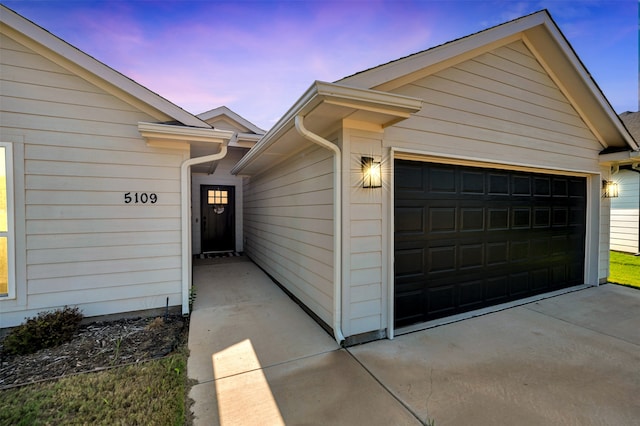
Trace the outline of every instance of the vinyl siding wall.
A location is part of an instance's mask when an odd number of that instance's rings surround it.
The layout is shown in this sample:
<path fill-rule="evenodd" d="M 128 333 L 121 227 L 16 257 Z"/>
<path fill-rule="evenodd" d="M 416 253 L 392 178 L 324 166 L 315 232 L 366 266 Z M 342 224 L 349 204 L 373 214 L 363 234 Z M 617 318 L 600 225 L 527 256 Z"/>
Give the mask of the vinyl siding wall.
<path fill-rule="evenodd" d="M 424 98 L 424 108 L 412 117 L 388 129 L 385 135 L 385 145 L 460 157 L 502 163 L 563 170 L 576 170 L 598 173 L 598 154 L 602 147 L 552 80 L 522 42 L 515 42 L 394 90 L 395 93 Z"/>
<path fill-rule="evenodd" d="M 147 148 L 137 129 L 137 121 L 157 121 L 149 116 L 6 37 L 1 36 L 1 90 L 2 138 L 17 145 L 16 172 L 23 185 L 16 203 L 16 229 L 24 227 L 24 248 L 17 250 L 17 299 L 0 301 L 2 326 L 13 325 L 38 312 L 66 305 L 78 305 L 87 316 L 163 307 L 168 296 L 170 305 L 180 305 L 180 163 L 188 157 L 188 152 Z M 124 204 L 125 192 L 157 193 L 158 201 L 154 204 Z"/>
<path fill-rule="evenodd" d="M 387 287 L 387 262 L 382 260 L 388 257 L 387 215 L 384 210 L 387 205 L 383 203 L 388 185 L 383 188 L 362 188 L 361 156 L 373 157 L 375 161 L 382 161 L 382 132 L 378 133 L 346 128 L 343 132 L 343 167 L 350 172 L 344 181 L 343 200 L 345 207 L 343 213 L 343 303 L 345 315 L 343 315 L 343 335 L 348 336 L 385 329 L 387 317 L 387 297 L 384 291 Z M 387 174 L 383 181 L 389 182 Z M 385 169 L 389 163 L 384 162 Z"/>
<path fill-rule="evenodd" d="M 332 324 L 333 304 L 333 154 L 327 150 L 314 146 L 259 174 L 245 179 L 244 194 L 244 248 L 248 256 L 300 300 L 328 325 Z"/>
<path fill-rule="evenodd" d="M 640 173 L 626 170 L 622 170 L 613 176 L 613 180 L 617 181 L 619 185 L 619 197 L 610 199 L 611 205 L 611 249 L 634 254 L 640 252 L 640 246 L 639 237 L 640 231 L 639 227 L 640 223 Z"/>

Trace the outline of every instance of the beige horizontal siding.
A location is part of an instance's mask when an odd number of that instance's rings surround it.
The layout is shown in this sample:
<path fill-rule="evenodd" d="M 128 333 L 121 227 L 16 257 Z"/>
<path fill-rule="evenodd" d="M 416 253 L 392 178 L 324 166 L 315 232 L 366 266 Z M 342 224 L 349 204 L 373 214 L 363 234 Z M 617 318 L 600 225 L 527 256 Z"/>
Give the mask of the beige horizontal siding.
<path fill-rule="evenodd" d="M 362 188 L 361 175 L 361 156 L 373 156 L 380 161 L 382 157 L 382 134 L 353 129 L 345 129 L 343 144 L 348 153 L 344 155 L 345 168 L 349 169 L 348 190 L 345 196 L 348 203 L 345 213 L 346 219 L 345 232 L 348 237 L 344 244 L 348 251 L 345 266 L 347 270 L 346 281 L 342 284 L 347 287 L 344 298 L 348 307 L 343 319 L 343 331 L 346 336 L 378 331 L 387 328 L 382 319 L 386 316 L 386 289 L 386 269 L 387 249 L 383 234 L 387 227 L 383 225 L 384 211 L 382 197 L 383 189 Z"/>
<path fill-rule="evenodd" d="M 494 160 L 500 162 L 530 165 L 534 167 L 592 171 L 598 171 L 597 154 L 602 148 L 564 96 L 521 42 L 517 42 L 399 88 L 394 92 L 424 98 L 424 108 L 412 117 L 388 129 L 385 134 L 385 145 L 442 154 Z"/>
<path fill-rule="evenodd" d="M 21 308 L 25 313 L 67 305 L 78 305 L 89 315 L 163 307 L 168 296 L 172 305 L 180 305 L 180 246 L 180 165 L 189 153 L 147 147 L 138 130 L 138 121 L 157 121 L 152 117 L 2 35 L 0 69 L 2 134 L 17 136 L 24 142 L 24 163 L 15 169 L 24 172 L 25 216 L 17 219 L 24 221 L 26 232 L 26 252 L 16 254 L 24 260 L 27 282 L 16 285 L 26 287 L 26 299 L 2 309 L 17 317 Z M 156 193 L 157 203 L 124 203 L 125 192 Z"/>
<path fill-rule="evenodd" d="M 333 223 L 332 154 L 328 151 L 315 146 L 257 176 L 246 179 L 244 198 L 244 216 L 245 250 L 250 257 L 298 298 L 327 324 L 332 324 L 333 276 Z"/>

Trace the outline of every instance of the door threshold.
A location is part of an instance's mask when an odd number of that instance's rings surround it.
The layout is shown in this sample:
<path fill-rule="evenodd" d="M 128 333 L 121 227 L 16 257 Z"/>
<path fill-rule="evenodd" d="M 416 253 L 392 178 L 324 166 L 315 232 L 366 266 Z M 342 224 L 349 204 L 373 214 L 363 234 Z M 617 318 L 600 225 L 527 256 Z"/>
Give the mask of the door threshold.
<path fill-rule="evenodd" d="M 576 286 L 570 287 L 517 300 L 476 310 L 415 324 L 399 328 L 394 330 L 394 336 L 398 336 L 441 326 L 485 315 L 520 306 L 546 299 L 596 286 L 588 284 L 583 284 Z"/>

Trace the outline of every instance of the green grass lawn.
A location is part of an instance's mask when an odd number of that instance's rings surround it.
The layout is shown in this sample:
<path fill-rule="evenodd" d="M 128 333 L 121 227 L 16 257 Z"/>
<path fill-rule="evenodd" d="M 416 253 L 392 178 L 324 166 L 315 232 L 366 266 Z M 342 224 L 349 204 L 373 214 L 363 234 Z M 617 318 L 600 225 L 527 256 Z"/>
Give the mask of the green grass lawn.
<path fill-rule="evenodd" d="M 635 256 L 630 254 L 612 251 L 610 253 L 610 271 L 609 282 L 640 288 L 640 256 Z"/>
<path fill-rule="evenodd" d="M 102 372 L 83 374 L 7 390 L 0 391 L 0 425 L 154 425 L 182 425 L 186 423 L 188 409 L 186 403 L 187 380 L 186 371 L 186 354 L 179 353 L 166 358 L 134 365 L 116 368 Z"/>

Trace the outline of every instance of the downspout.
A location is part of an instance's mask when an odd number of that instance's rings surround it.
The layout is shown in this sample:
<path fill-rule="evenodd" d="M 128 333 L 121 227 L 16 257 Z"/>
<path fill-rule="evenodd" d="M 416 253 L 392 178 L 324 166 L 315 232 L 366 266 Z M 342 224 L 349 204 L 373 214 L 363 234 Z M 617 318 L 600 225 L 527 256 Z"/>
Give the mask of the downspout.
<path fill-rule="evenodd" d="M 333 325 L 334 337 L 337 343 L 341 346 L 345 339 L 341 329 L 342 305 L 342 246 L 341 241 L 342 203 L 341 188 L 342 182 L 340 170 L 341 170 L 341 151 L 336 145 L 318 135 L 311 132 L 304 127 L 304 115 L 298 114 L 295 118 L 295 127 L 299 134 L 309 141 L 328 149 L 333 152 L 334 166 L 334 177 L 333 181 L 334 189 L 334 277 L 334 294 Z"/>
<path fill-rule="evenodd" d="M 190 212 L 191 200 L 191 193 L 190 166 L 219 160 L 225 157 L 227 153 L 227 144 L 223 143 L 218 153 L 206 156 L 187 159 L 181 165 L 181 239 L 182 251 L 181 256 L 182 280 L 182 315 L 189 315 L 189 294 L 191 283 L 191 270 L 190 265 L 192 248 L 191 245 L 191 216 Z"/>

